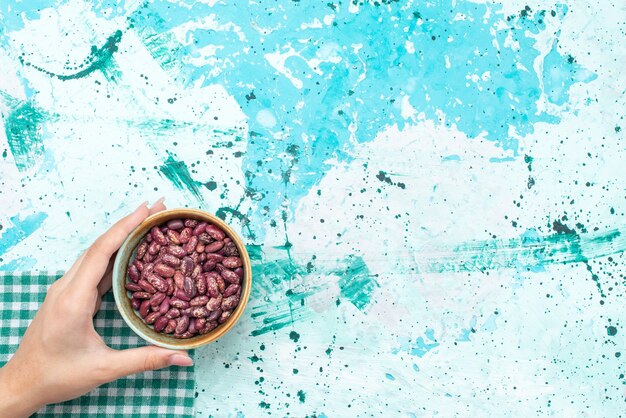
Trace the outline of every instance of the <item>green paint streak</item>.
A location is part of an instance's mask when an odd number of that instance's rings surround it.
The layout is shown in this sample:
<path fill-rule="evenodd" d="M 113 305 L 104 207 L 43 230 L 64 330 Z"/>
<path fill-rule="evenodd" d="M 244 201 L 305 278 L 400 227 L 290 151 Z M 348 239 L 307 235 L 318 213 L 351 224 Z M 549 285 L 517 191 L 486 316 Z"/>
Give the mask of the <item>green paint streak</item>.
<path fill-rule="evenodd" d="M 306 399 L 306 394 L 303 390 L 299 390 L 297 393 L 298 398 L 300 402 L 300 403 L 304 403 Z"/>
<path fill-rule="evenodd" d="M 300 334 L 294 331 L 291 331 L 289 336 L 291 340 L 297 343 L 299 341 L 300 335 Z"/>
<path fill-rule="evenodd" d="M 32 67 L 52 77 L 65 81 L 82 78 L 86 77 L 97 70 L 102 71 L 105 76 L 110 75 L 113 65 L 112 58 L 114 53 L 118 51 L 118 45 L 122 37 L 122 30 L 117 30 L 114 34 L 110 36 L 101 48 L 97 48 L 95 45 L 91 47 L 91 53 L 81 65 L 82 69 L 77 72 L 69 74 L 59 74 L 51 72 L 31 63 L 25 61 L 20 57 L 22 64 Z"/>
<path fill-rule="evenodd" d="M 35 106 L 33 102 L 29 101 L 21 101 L 11 96 L 4 92 L 0 92 L 0 99 L 8 105 L 9 109 L 8 113 L 2 115 L 4 120 L 5 132 L 10 150 L 13 156 L 17 168 L 21 172 L 31 168 L 41 159 L 44 153 L 44 148 L 42 140 L 42 126 L 48 117 L 46 113 Z"/>
<path fill-rule="evenodd" d="M 205 203 L 203 196 L 201 195 L 199 187 L 201 183 L 196 181 L 192 178 L 187 166 L 183 161 L 177 161 L 172 154 L 168 152 L 168 157 L 165 161 L 164 164 L 159 167 L 159 171 L 179 190 L 189 192 L 192 197 L 198 202 L 204 205 Z"/>
<path fill-rule="evenodd" d="M 378 283 L 370 273 L 364 261 L 361 257 L 352 257 L 350 263 L 339 281 L 340 295 L 344 298 L 348 300 L 356 307 L 361 311 L 370 303 L 372 294 L 375 288 L 380 287 Z"/>

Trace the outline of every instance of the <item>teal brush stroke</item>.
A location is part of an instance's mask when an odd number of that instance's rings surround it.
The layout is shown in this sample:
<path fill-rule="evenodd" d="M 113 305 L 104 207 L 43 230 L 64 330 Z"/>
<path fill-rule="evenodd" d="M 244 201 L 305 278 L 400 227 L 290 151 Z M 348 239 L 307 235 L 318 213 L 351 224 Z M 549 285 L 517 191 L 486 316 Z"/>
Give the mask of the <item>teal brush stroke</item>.
<path fill-rule="evenodd" d="M 13 226 L 6 229 L 4 231 L 0 237 L 0 255 L 3 255 L 16 245 L 29 236 L 40 227 L 41 223 L 47 218 L 47 214 L 41 212 L 29 215 L 22 219 L 16 216 L 10 218 L 11 223 Z"/>
<path fill-rule="evenodd" d="M 5 127 L 5 132 L 10 150 L 13 156 L 18 171 L 22 172 L 31 168 L 42 159 L 45 151 L 42 135 L 43 130 L 42 126 L 49 116 L 31 101 L 22 101 L 0 90 L 0 100 L 7 105 L 9 109 L 7 113 L 2 115 Z"/>
<path fill-rule="evenodd" d="M 168 152 L 168 157 L 165 161 L 159 168 L 160 173 L 166 178 L 178 189 L 189 193 L 195 200 L 197 202 L 204 206 L 206 203 L 201 193 L 199 188 L 202 184 L 192 178 L 187 165 L 182 161 L 176 160 L 172 154 Z"/>
<path fill-rule="evenodd" d="M 375 280 L 374 276 L 370 273 L 364 260 L 360 257 L 352 257 L 351 262 L 338 282 L 340 289 L 340 293 L 341 297 L 348 300 L 356 307 L 362 311 L 371 301 L 372 294 L 375 288 L 380 287 L 379 283 Z"/>
<path fill-rule="evenodd" d="M 89 55 L 81 66 L 86 67 L 77 72 L 69 74 L 58 74 L 47 70 L 30 62 L 25 61 L 21 55 L 19 58 L 23 65 L 29 66 L 52 77 L 65 81 L 86 77 L 95 71 L 100 70 L 106 75 L 108 70 L 112 67 L 112 60 L 114 53 L 118 51 L 118 45 L 122 37 L 122 30 L 117 30 L 114 34 L 110 36 L 101 48 L 97 48 L 95 45 L 91 47 L 91 51 Z"/>

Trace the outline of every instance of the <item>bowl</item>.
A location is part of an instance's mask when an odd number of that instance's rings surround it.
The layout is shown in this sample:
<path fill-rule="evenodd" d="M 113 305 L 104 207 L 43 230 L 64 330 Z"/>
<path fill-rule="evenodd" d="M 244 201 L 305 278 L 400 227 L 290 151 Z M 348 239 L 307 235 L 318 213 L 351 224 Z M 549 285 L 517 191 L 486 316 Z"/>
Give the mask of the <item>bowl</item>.
<path fill-rule="evenodd" d="M 162 211 L 148 217 L 128 236 L 118 251 L 112 273 L 112 288 L 117 307 L 123 319 L 136 334 L 148 342 L 154 345 L 171 349 L 186 350 L 196 348 L 214 341 L 222 336 L 232 328 L 241 316 L 247 304 L 251 288 L 251 266 L 250 259 L 242 240 L 228 225 L 219 218 L 207 212 L 201 210 L 181 208 Z M 127 279 L 127 268 L 130 261 L 134 256 L 139 243 L 152 227 L 162 224 L 173 219 L 192 219 L 212 223 L 221 229 L 235 244 L 243 264 L 244 275 L 242 281 L 242 290 L 240 302 L 226 322 L 204 335 L 199 335 L 186 339 L 177 339 L 172 336 L 156 332 L 148 325 L 143 320 L 133 308 L 125 286 Z"/>

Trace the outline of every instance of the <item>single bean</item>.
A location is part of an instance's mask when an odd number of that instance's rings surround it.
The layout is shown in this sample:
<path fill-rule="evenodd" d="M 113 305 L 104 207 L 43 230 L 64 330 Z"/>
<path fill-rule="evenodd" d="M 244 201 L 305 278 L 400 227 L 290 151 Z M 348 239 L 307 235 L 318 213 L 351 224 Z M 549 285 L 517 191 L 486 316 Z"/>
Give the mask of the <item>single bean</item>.
<path fill-rule="evenodd" d="M 132 264 L 128 267 L 128 271 L 127 272 L 129 277 L 131 281 L 135 283 L 138 282 L 138 281 L 140 277 L 140 273 L 136 266 Z"/>
<path fill-rule="evenodd" d="M 227 257 L 222 260 L 222 265 L 230 269 L 234 269 L 242 266 L 243 264 L 241 258 L 237 257 Z"/>
<path fill-rule="evenodd" d="M 203 254 L 205 249 L 205 245 L 202 243 L 198 243 L 196 247 L 195 251 L 200 254 Z"/>
<path fill-rule="evenodd" d="M 239 302 L 239 297 L 235 296 L 237 295 L 234 295 L 223 298 L 221 307 L 223 311 L 226 311 L 231 310 L 237 306 Z"/>
<path fill-rule="evenodd" d="M 221 294 L 217 293 L 219 294 L 215 297 L 210 298 L 206 305 L 206 308 L 210 311 L 215 311 L 220 309 L 222 302 L 223 298 Z"/>
<path fill-rule="evenodd" d="M 189 302 L 191 298 L 186 295 L 183 289 L 176 289 L 174 293 L 174 295 L 175 297 L 184 301 Z"/>
<path fill-rule="evenodd" d="M 217 321 L 221 324 L 227 321 L 230 316 L 231 316 L 232 312 L 233 311 L 224 311 L 221 316 L 219 320 Z"/>
<path fill-rule="evenodd" d="M 141 291 L 143 290 L 142 287 L 135 283 L 129 282 L 125 284 L 125 288 L 130 291 L 133 292 Z"/>
<path fill-rule="evenodd" d="M 150 305 L 154 307 L 158 307 L 164 301 L 166 297 L 165 293 L 163 293 L 159 292 L 159 293 L 154 294 L 150 300 Z"/>
<path fill-rule="evenodd" d="M 198 331 L 206 326 L 207 321 L 206 318 L 202 317 L 200 318 L 195 318 L 195 326 Z"/>
<path fill-rule="evenodd" d="M 242 279 L 244 274 L 244 270 L 240 267 L 238 268 L 237 268 L 233 271 L 240 277 L 238 278 Z"/>
<path fill-rule="evenodd" d="M 183 249 L 189 254 L 190 254 L 195 251 L 195 249 L 198 243 L 198 239 L 196 236 L 192 236 L 189 240 L 188 242 L 183 245 Z"/>
<path fill-rule="evenodd" d="M 171 230 L 175 230 L 183 228 L 183 221 L 180 219 L 175 219 L 168 221 L 166 225 Z"/>
<path fill-rule="evenodd" d="M 204 262 L 206 259 L 206 255 L 205 253 L 201 253 L 199 256 L 199 263 L 204 263 Z"/>
<path fill-rule="evenodd" d="M 156 293 L 157 290 L 147 281 L 143 279 L 141 280 L 139 280 L 138 285 L 145 291 L 151 293 Z"/>
<path fill-rule="evenodd" d="M 198 237 L 199 242 L 203 243 L 203 244 L 207 245 L 215 241 L 210 235 L 205 232 L 199 234 Z"/>
<path fill-rule="evenodd" d="M 164 330 L 164 333 L 170 334 L 170 333 L 174 332 L 175 329 L 177 324 L 177 321 L 173 319 L 170 319 L 167 324 L 167 325 Z"/>
<path fill-rule="evenodd" d="M 181 314 L 179 309 L 177 308 L 171 308 L 164 314 L 170 319 L 172 319 L 180 317 Z"/>
<path fill-rule="evenodd" d="M 194 251 L 194 252 L 191 253 L 189 257 L 191 258 L 194 264 L 200 264 L 200 260 L 199 258 L 200 254 Z"/>
<path fill-rule="evenodd" d="M 187 297 L 191 299 L 192 298 L 196 296 L 197 292 L 197 291 L 194 280 L 190 277 L 185 277 L 184 282 L 184 292 Z"/>
<path fill-rule="evenodd" d="M 179 233 L 171 229 L 167 231 L 166 236 L 167 239 L 170 244 L 174 244 L 176 245 L 180 244 Z"/>
<path fill-rule="evenodd" d="M 206 305 L 209 300 L 209 297 L 205 295 L 201 295 L 203 296 L 198 296 L 194 298 L 190 301 L 190 306 L 195 307 L 193 306 L 197 306 Z"/>
<path fill-rule="evenodd" d="M 194 334 L 190 332 L 187 331 L 181 334 L 176 334 L 176 332 L 173 336 L 178 339 L 185 339 L 193 337 Z"/>
<path fill-rule="evenodd" d="M 179 267 L 181 264 L 181 260 L 178 258 L 168 253 L 162 256 L 161 260 L 166 264 L 172 267 Z"/>
<path fill-rule="evenodd" d="M 148 248 L 148 254 L 154 255 L 158 253 L 161 247 L 156 241 L 153 241 Z"/>
<path fill-rule="evenodd" d="M 214 270 L 216 266 L 216 262 L 212 260 L 209 260 L 205 262 L 202 267 L 203 271 L 207 272 L 210 271 Z"/>
<path fill-rule="evenodd" d="M 149 245 L 146 241 L 142 241 L 142 243 L 138 246 L 136 254 L 136 259 L 142 259 L 148 249 L 148 245 Z"/>
<path fill-rule="evenodd" d="M 204 232 L 207 225 L 207 223 L 205 222 L 201 222 L 193 229 L 193 233 L 191 233 L 195 236 L 197 236 Z"/>
<path fill-rule="evenodd" d="M 230 243 L 225 243 L 224 247 L 218 252 L 221 254 L 227 257 L 231 256 L 234 257 L 239 256 L 238 250 L 233 242 L 228 242 Z"/>
<path fill-rule="evenodd" d="M 147 252 L 142 259 L 144 263 L 151 263 L 155 258 L 156 257 L 148 252 Z"/>
<path fill-rule="evenodd" d="M 146 323 L 150 325 L 154 323 L 161 315 L 158 311 L 156 311 L 147 315 L 144 320 L 145 320 Z"/>
<path fill-rule="evenodd" d="M 167 245 L 167 241 L 163 232 L 156 226 L 151 229 L 151 233 L 152 239 L 160 245 Z"/>
<path fill-rule="evenodd" d="M 215 253 L 220 250 L 224 247 L 224 242 L 222 241 L 215 241 L 205 246 L 205 252 L 208 253 Z"/>
<path fill-rule="evenodd" d="M 173 293 L 175 289 L 175 284 L 173 278 L 168 278 L 167 280 L 167 284 L 168 288 L 166 293 L 167 293 L 168 296 L 171 296 Z"/>
<path fill-rule="evenodd" d="M 184 221 L 184 225 L 185 227 L 194 228 L 198 225 L 199 222 L 195 220 L 191 219 L 188 219 Z"/>
<path fill-rule="evenodd" d="M 239 276 L 234 272 L 226 269 L 221 272 L 221 276 L 222 276 L 224 280 L 228 281 L 229 283 L 238 284 L 240 280 Z"/>
<path fill-rule="evenodd" d="M 180 310 L 181 314 L 181 316 L 186 316 L 190 317 L 191 316 L 192 308 L 190 307 L 188 308 L 182 309 Z"/>
<path fill-rule="evenodd" d="M 225 239 L 224 237 L 224 242 L 227 243 L 232 241 L 230 237 L 226 237 Z"/>
<path fill-rule="evenodd" d="M 206 292 L 209 296 L 214 297 L 218 297 L 216 296 L 220 294 L 218 287 L 218 283 L 215 274 L 210 274 L 216 272 L 210 272 L 205 274 L 206 284 L 206 288 L 207 288 Z"/>
<path fill-rule="evenodd" d="M 165 226 L 160 226 L 159 228 L 164 234 L 170 229 L 166 226 L 168 225 L 163 225 Z"/>
<path fill-rule="evenodd" d="M 144 318 L 148 315 L 150 306 L 150 302 L 147 298 L 147 300 L 142 301 L 139 310 L 140 315 L 143 319 Z"/>
<path fill-rule="evenodd" d="M 196 279 L 196 285 L 197 291 L 199 295 L 205 295 L 207 290 L 206 279 L 204 275 L 200 274 Z"/>
<path fill-rule="evenodd" d="M 202 269 L 200 265 L 198 264 L 196 264 L 192 272 L 191 277 L 194 279 L 196 279 L 202 271 Z"/>
<path fill-rule="evenodd" d="M 174 277 L 173 276 L 174 283 L 176 288 L 181 289 L 184 287 L 184 276 L 182 272 L 178 271 L 176 271 Z"/>
<path fill-rule="evenodd" d="M 231 284 L 224 290 L 223 297 L 229 297 L 232 295 L 234 295 L 239 291 L 240 287 L 238 284 Z"/>
<path fill-rule="evenodd" d="M 177 298 L 173 298 L 171 299 L 170 300 L 170 304 L 176 308 L 181 309 L 183 309 L 189 307 L 189 302 Z"/>
<path fill-rule="evenodd" d="M 171 245 L 167 248 L 169 253 L 177 258 L 182 259 L 186 254 L 186 253 L 182 247 L 178 245 Z"/>
<path fill-rule="evenodd" d="M 196 327 L 195 318 L 191 318 L 190 321 L 189 326 L 187 330 L 188 333 L 195 334 L 196 332 Z"/>
<path fill-rule="evenodd" d="M 182 230 L 179 235 L 179 242 L 182 244 L 186 244 L 190 239 L 192 235 L 192 229 L 190 228 L 186 228 Z"/>
<path fill-rule="evenodd" d="M 162 332 L 168 324 L 169 320 L 167 317 L 161 316 L 154 322 L 153 328 L 155 332 Z"/>
<path fill-rule="evenodd" d="M 134 292 L 132 295 L 133 298 L 140 299 L 150 299 L 152 296 L 152 294 L 147 292 Z"/>
<path fill-rule="evenodd" d="M 221 255 L 216 253 L 211 253 L 206 255 L 206 260 L 209 261 L 214 261 L 216 264 L 221 262 L 224 258 L 225 257 Z M 205 247 L 205 251 L 206 253 L 206 249 Z"/>
<path fill-rule="evenodd" d="M 191 274 L 194 268 L 194 264 L 193 260 L 189 257 L 185 256 L 182 260 L 182 265 L 181 270 L 182 274 L 186 276 Z"/>
<path fill-rule="evenodd" d="M 222 240 L 226 237 L 225 233 L 214 225 L 208 225 L 205 229 L 205 230 L 213 239 L 221 241 Z"/>
<path fill-rule="evenodd" d="M 144 263 L 139 260 L 140 259 L 135 259 L 135 262 L 134 260 L 133 264 L 137 269 L 140 272 L 142 272 L 144 268 Z"/>
<path fill-rule="evenodd" d="M 217 276 L 216 279 L 218 285 L 218 289 L 220 293 L 223 293 L 225 291 L 225 287 L 226 287 L 224 279 L 223 280 L 222 276 Z"/>
<path fill-rule="evenodd" d="M 159 312 L 163 315 L 167 313 L 169 311 L 170 307 L 170 300 L 167 296 L 161 303 L 159 307 Z"/>
<path fill-rule="evenodd" d="M 142 300 L 134 298 L 132 298 L 131 301 L 131 305 L 133 308 L 133 309 L 137 310 L 140 308 L 142 301 Z"/>
<path fill-rule="evenodd" d="M 178 334 L 181 334 L 185 332 L 188 328 L 190 320 L 188 316 L 183 316 L 177 319 L 177 325 L 174 331 Z"/>
<path fill-rule="evenodd" d="M 210 314 L 206 307 L 202 306 L 199 306 L 191 308 L 191 316 L 196 317 L 206 317 Z"/>
<path fill-rule="evenodd" d="M 150 274 L 153 272 L 154 264 L 152 263 L 145 263 L 143 269 L 141 272 L 141 278 L 144 279 Z"/>
<path fill-rule="evenodd" d="M 168 286 L 166 281 L 162 278 L 156 274 L 152 274 L 147 277 L 147 279 L 148 283 L 153 286 L 156 290 L 160 292 L 167 293 L 168 289 Z"/>
<path fill-rule="evenodd" d="M 164 247 L 161 247 L 158 254 L 157 253 L 156 259 L 157 261 L 161 259 L 164 255 L 169 254 L 168 251 L 167 247 L 163 246 Z"/>
<path fill-rule="evenodd" d="M 157 263 L 154 267 L 154 272 L 160 276 L 165 277 L 173 277 L 175 272 L 175 269 L 163 263 Z"/>

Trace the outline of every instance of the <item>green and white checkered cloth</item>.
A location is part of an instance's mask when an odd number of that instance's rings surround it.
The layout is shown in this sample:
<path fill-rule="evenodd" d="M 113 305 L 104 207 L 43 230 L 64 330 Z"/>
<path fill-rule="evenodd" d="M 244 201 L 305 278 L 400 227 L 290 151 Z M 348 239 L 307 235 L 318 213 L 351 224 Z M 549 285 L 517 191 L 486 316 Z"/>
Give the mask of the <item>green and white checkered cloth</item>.
<path fill-rule="evenodd" d="M 124 378 L 99 387 L 78 399 L 44 407 L 35 416 L 42 417 L 64 416 L 112 417 L 128 416 L 139 417 L 161 417 L 165 416 L 188 417 L 194 416 L 195 385 L 193 367 L 172 367 L 162 370 L 145 372 Z M 44 299 L 48 286 L 63 274 L 0 273 L 0 367 L 5 364 L 16 350 L 21 338 Z M 116 308 L 112 293 L 104 296 L 100 311 L 95 318 L 95 328 L 109 346 L 118 349 L 137 347 L 146 344 L 125 323 Z"/>

